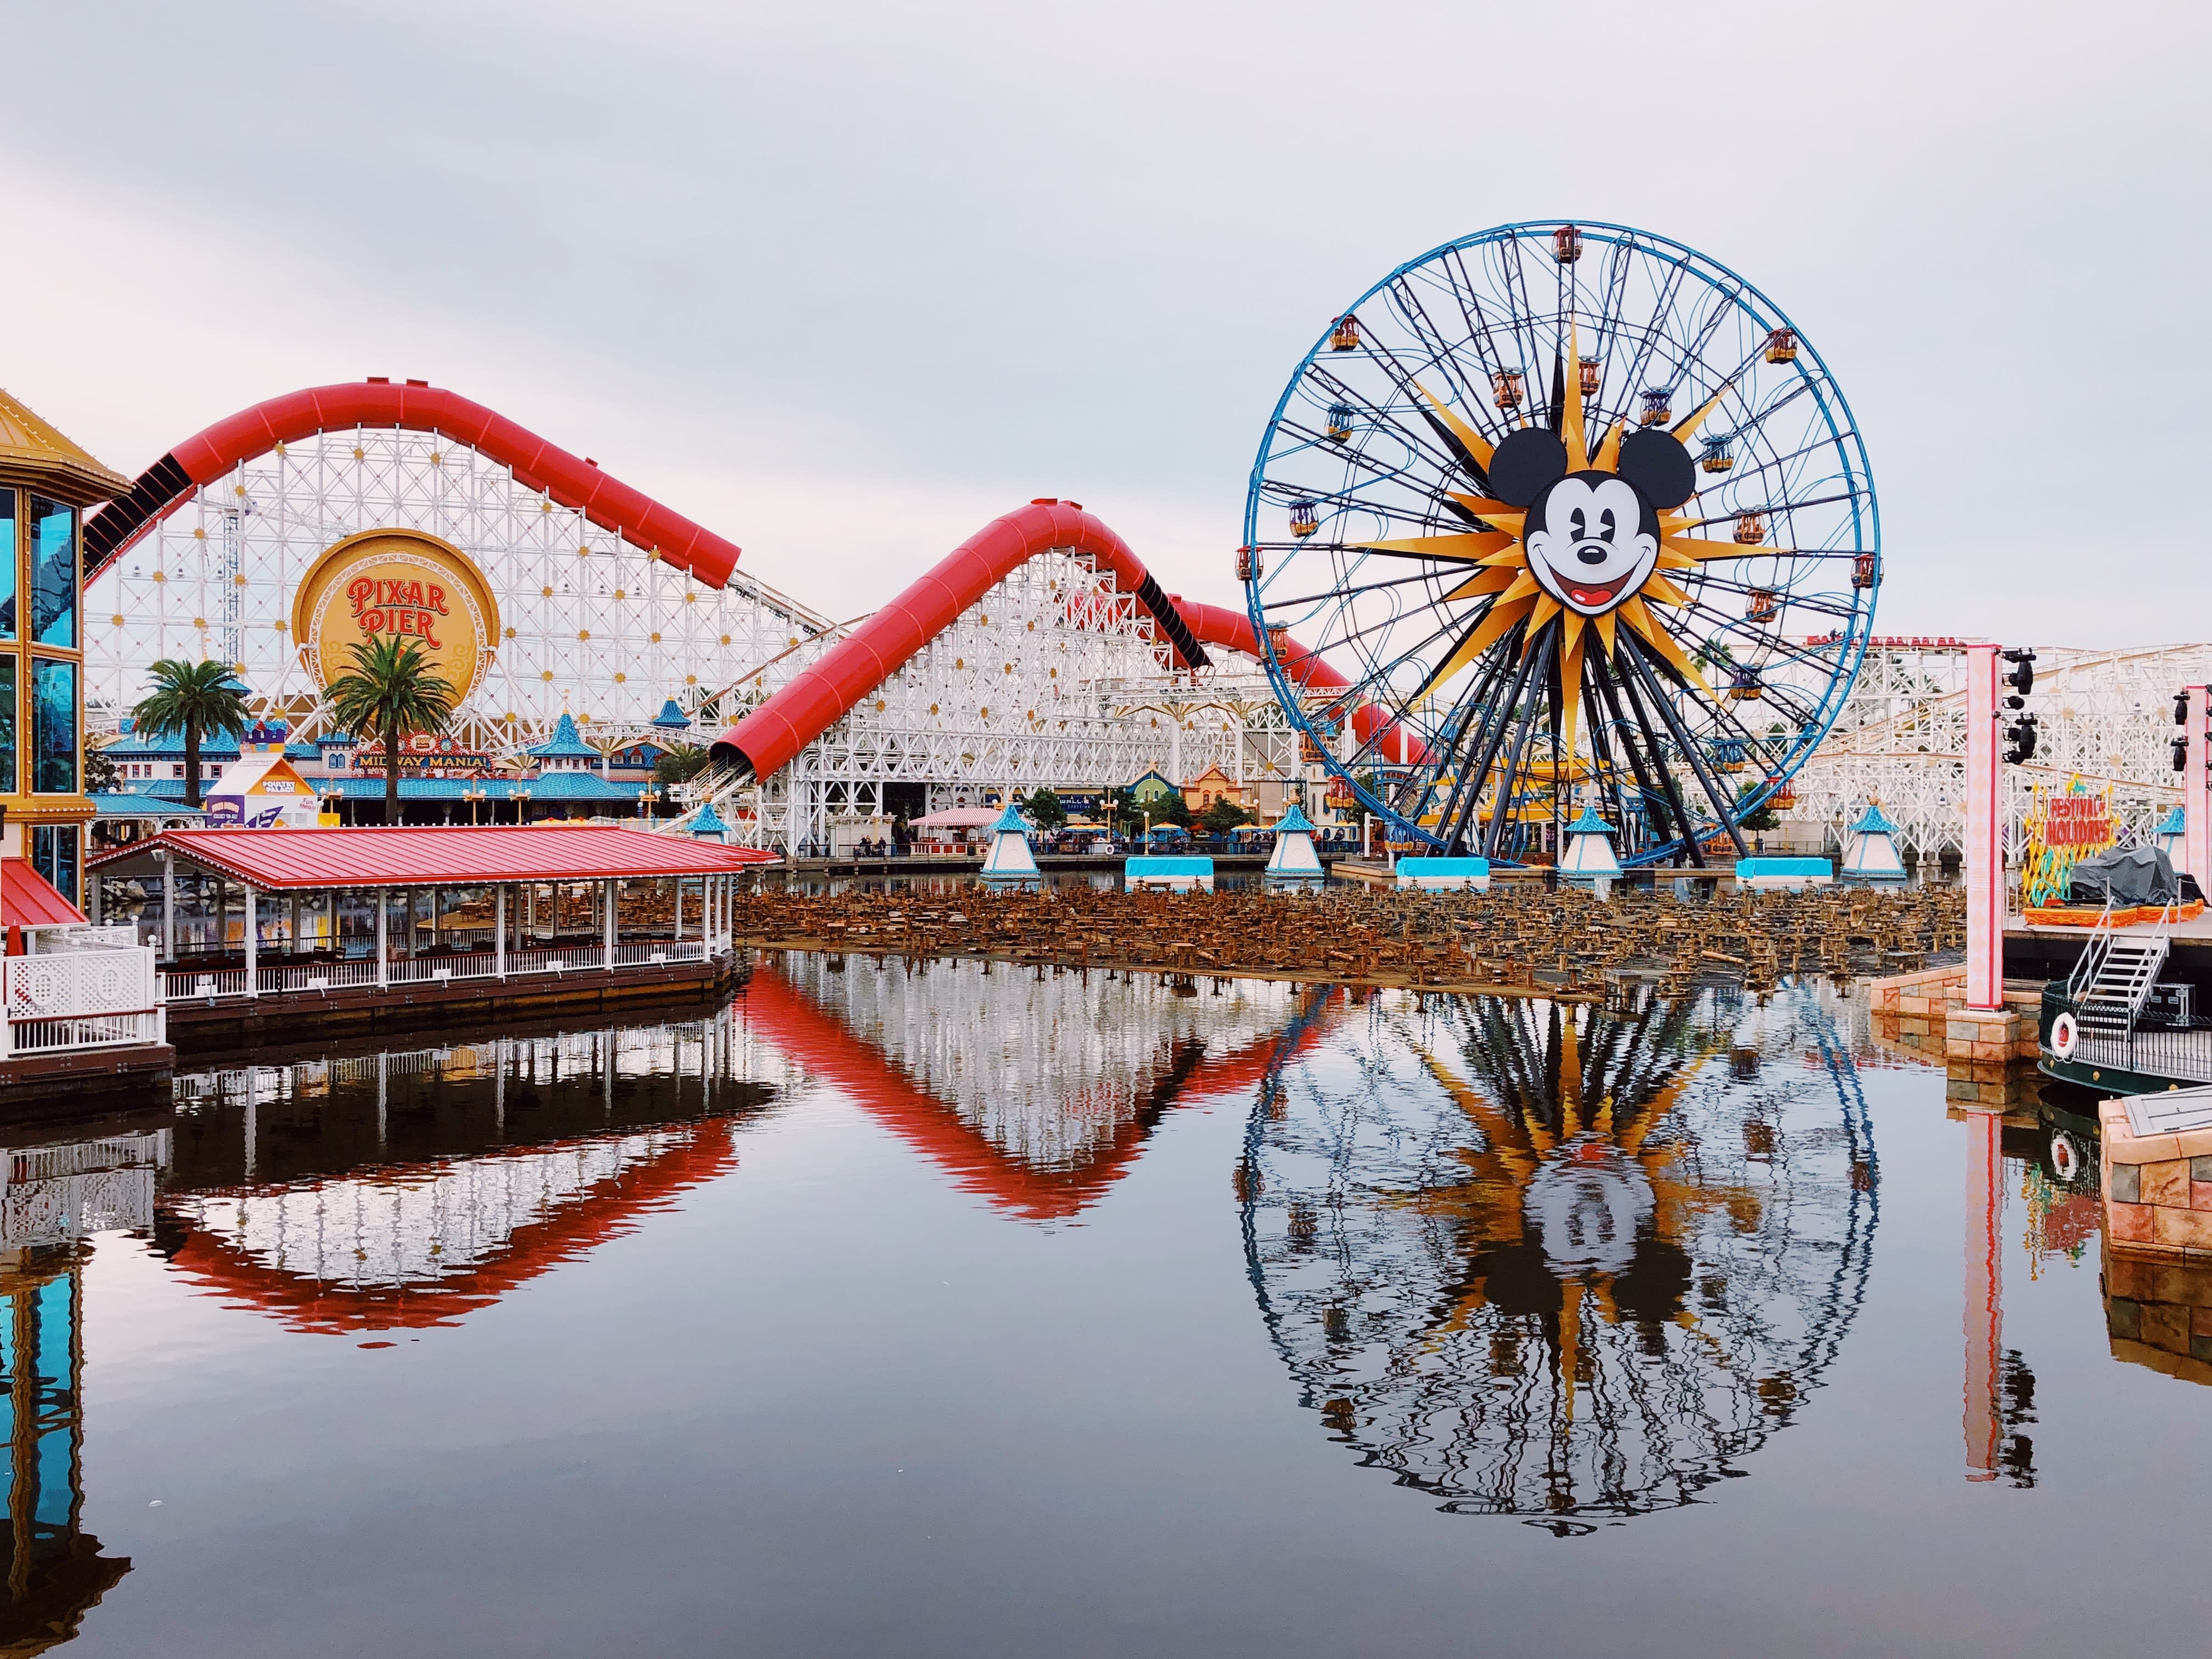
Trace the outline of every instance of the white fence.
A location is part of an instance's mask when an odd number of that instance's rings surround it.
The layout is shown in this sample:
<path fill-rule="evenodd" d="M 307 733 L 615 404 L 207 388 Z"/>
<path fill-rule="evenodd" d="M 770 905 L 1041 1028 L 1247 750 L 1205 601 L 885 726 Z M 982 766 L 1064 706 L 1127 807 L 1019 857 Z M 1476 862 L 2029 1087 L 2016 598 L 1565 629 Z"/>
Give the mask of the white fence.
<path fill-rule="evenodd" d="M 140 1045 L 165 1041 L 165 1018 L 158 994 L 155 951 L 131 943 L 129 928 L 85 928 L 41 933 L 39 953 L 6 958 L 0 994 L 0 1056 Z"/>
<path fill-rule="evenodd" d="M 502 969 L 497 953 L 486 951 L 465 955 L 397 958 L 388 962 L 381 981 L 374 958 L 311 963 L 261 966 L 256 970 L 255 994 L 271 996 L 397 985 L 507 979 L 603 970 L 608 964 L 605 945 L 528 948 L 507 953 Z M 186 967 L 161 971 L 161 1000 L 165 1003 L 215 1001 L 247 996 L 247 972 L 243 968 L 204 970 Z M 693 939 L 617 943 L 612 964 L 617 968 L 704 962 L 710 957 L 705 940 Z"/>

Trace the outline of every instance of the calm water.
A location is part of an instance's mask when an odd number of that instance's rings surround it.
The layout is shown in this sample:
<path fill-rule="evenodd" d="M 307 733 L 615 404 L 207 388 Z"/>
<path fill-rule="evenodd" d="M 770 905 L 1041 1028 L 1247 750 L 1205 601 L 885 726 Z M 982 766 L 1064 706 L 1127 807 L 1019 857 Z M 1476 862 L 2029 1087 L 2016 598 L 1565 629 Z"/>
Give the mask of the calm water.
<path fill-rule="evenodd" d="M 1942 1076 L 1877 1057 L 1854 1032 L 1859 1006 L 1810 993 L 1595 1009 L 1156 981 L 791 958 L 714 1020 L 322 1054 L 183 1078 L 174 1111 L 71 1134 L 15 1127 L 3 1212 L 15 1453 L 9 1652 L 68 1633 L 82 1654 L 1868 1654 L 2200 1651 L 2212 1390 L 2119 1354 L 2107 1336 L 2090 1164 L 2039 1129 L 1948 1117 Z"/>

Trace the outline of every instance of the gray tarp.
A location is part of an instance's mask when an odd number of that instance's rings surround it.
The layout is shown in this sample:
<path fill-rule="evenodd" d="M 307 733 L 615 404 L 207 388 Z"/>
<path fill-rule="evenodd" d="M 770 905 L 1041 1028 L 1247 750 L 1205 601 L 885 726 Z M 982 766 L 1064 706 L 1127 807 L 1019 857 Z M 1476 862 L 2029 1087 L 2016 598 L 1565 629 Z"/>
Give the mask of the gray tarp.
<path fill-rule="evenodd" d="M 2176 901 L 2180 895 L 2176 876 L 2166 854 L 2153 847 L 2113 848 L 2075 864 L 2070 874 L 2068 898 L 2074 903 L 2130 905 L 2164 904 Z"/>

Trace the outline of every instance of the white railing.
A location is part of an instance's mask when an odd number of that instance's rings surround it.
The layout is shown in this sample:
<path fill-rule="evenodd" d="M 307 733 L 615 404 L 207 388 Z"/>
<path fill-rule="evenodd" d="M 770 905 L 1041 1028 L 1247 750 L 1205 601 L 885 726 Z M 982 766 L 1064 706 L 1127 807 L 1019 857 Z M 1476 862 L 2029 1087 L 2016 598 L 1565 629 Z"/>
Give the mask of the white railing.
<path fill-rule="evenodd" d="M 244 969 L 203 969 L 187 968 L 164 969 L 161 973 L 161 995 L 163 1002 L 194 1001 L 245 996 L 246 990 L 246 979 Z"/>
<path fill-rule="evenodd" d="M 617 945 L 616 964 L 619 966 L 655 965 L 696 962 L 707 959 L 703 942 L 694 939 L 682 940 L 640 941 Z"/>
<path fill-rule="evenodd" d="M 507 959 L 509 975 L 595 969 L 604 967 L 604 947 L 600 945 L 584 946 L 541 947 L 511 952 Z"/>
<path fill-rule="evenodd" d="M 258 969 L 258 988 L 263 994 L 324 991 L 375 985 L 375 963 L 366 958 Z"/>
<path fill-rule="evenodd" d="M 165 1042 L 165 1014 L 160 1008 L 137 1012 L 52 1018 L 10 1019 L 5 1027 L 6 1051 L 17 1055 L 152 1044 Z"/>

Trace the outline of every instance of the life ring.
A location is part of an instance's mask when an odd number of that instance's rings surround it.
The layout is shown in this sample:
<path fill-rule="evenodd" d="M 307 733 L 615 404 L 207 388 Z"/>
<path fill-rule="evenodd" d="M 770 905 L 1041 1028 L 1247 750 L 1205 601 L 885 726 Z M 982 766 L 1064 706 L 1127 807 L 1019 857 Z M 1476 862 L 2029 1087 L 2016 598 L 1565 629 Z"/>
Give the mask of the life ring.
<path fill-rule="evenodd" d="M 2055 1018 L 2051 1030 L 2050 1046 L 2054 1055 L 2062 1060 L 2070 1059 L 2079 1041 L 2079 1029 L 2074 1016 L 2070 1012 L 2062 1012 Z"/>
<path fill-rule="evenodd" d="M 2050 1146 L 2051 1170 L 2062 1183 L 2071 1187 L 2078 1179 L 2085 1164 L 2082 1153 L 2073 1135 L 2063 1129 L 2053 1132 Z"/>

